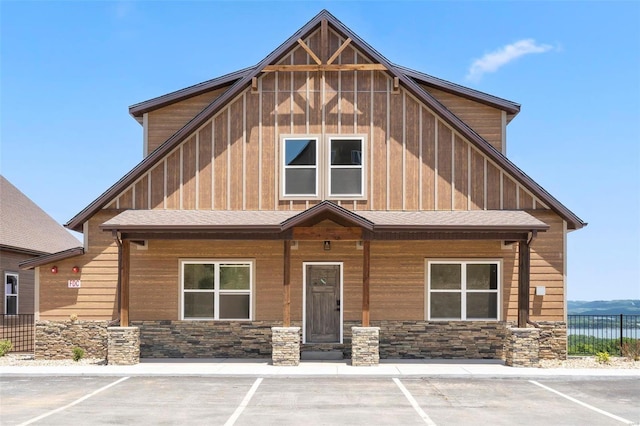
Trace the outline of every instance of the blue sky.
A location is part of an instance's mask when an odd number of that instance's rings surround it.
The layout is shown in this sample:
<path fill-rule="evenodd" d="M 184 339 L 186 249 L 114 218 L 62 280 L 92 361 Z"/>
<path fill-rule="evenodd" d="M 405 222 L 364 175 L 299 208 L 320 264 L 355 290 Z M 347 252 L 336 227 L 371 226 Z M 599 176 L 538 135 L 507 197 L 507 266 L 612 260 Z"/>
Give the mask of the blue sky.
<path fill-rule="evenodd" d="M 580 300 L 640 298 L 640 2 L 159 2 L 41 2 L 0 0 L 0 169 L 2 174 L 58 221 L 64 224 L 142 159 L 142 128 L 127 112 L 130 105 L 257 63 L 324 7 L 393 62 L 522 104 L 521 114 L 508 125 L 508 157 L 590 225 L 568 236 L 568 297 Z"/>

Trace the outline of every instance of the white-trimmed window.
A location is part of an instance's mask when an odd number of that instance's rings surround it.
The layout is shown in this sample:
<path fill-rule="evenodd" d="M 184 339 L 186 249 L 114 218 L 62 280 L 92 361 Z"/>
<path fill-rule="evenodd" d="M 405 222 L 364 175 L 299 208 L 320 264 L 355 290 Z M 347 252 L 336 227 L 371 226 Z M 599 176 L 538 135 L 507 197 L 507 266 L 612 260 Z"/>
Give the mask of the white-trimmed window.
<path fill-rule="evenodd" d="M 283 196 L 288 197 L 318 197 L 318 184 L 319 180 L 318 171 L 318 139 L 313 137 L 287 137 L 282 140 L 283 164 L 282 191 Z"/>
<path fill-rule="evenodd" d="M 363 151 L 364 140 L 360 137 L 348 137 L 341 136 L 329 138 L 329 175 L 328 177 L 329 197 L 362 197 L 364 184 Z"/>
<path fill-rule="evenodd" d="M 199 260 L 183 260 L 181 265 L 182 313 L 182 319 L 205 320 L 250 320 L 252 316 L 253 261 Z"/>
<path fill-rule="evenodd" d="M 4 314 L 11 315 L 18 315 L 18 291 L 19 275 L 16 273 L 6 272 L 4 276 L 5 278 L 5 293 Z"/>
<path fill-rule="evenodd" d="M 500 261 L 469 260 L 467 261 L 427 261 L 427 287 L 428 291 L 427 314 L 428 320 L 498 320 L 500 315 Z"/>

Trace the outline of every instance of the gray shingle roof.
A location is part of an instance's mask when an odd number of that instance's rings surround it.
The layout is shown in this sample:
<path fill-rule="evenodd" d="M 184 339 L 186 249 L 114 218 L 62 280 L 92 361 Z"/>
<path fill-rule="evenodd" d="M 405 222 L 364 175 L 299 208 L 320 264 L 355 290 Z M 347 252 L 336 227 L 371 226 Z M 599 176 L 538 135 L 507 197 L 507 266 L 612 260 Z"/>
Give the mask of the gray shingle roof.
<path fill-rule="evenodd" d="M 246 211 L 174 210 L 128 210 L 105 222 L 101 227 L 106 230 L 176 230 L 199 229 L 221 230 L 230 229 L 270 228 L 277 232 L 283 222 L 302 212 L 298 211 Z M 476 210 L 478 211 L 360 211 L 352 212 L 374 223 L 374 229 L 407 228 L 434 230 L 547 230 L 548 225 L 524 211 Z"/>
<path fill-rule="evenodd" d="M 0 175 L 0 247 L 11 248 L 37 253 L 55 253 L 83 245 L 79 241 L 4 177 Z"/>

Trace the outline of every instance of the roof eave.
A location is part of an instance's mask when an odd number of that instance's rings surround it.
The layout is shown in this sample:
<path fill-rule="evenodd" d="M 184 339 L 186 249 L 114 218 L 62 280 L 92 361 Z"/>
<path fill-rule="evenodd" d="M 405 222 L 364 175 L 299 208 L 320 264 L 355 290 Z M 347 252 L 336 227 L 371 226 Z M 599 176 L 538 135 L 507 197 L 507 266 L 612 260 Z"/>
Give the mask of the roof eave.
<path fill-rule="evenodd" d="M 55 253 L 43 255 L 23 262 L 19 263 L 19 268 L 23 270 L 27 270 L 32 269 L 36 267 L 77 256 L 84 254 L 84 247 L 76 247 L 70 249 Z"/>

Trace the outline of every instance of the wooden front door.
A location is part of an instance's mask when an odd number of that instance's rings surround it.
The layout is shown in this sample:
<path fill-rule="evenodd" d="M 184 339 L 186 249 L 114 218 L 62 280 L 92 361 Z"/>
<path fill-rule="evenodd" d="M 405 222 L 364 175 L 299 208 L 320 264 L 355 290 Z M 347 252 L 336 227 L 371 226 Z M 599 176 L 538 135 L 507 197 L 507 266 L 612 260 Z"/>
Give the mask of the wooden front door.
<path fill-rule="evenodd" d="M 341 304 L 340 297 L 341 291 L 341 264 L 307 264 L 305 271 L 305 297 L 306 301 L 305 310 L 305 342 L 312 343 L 340 342 Z"/>

